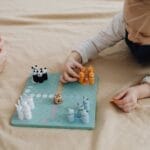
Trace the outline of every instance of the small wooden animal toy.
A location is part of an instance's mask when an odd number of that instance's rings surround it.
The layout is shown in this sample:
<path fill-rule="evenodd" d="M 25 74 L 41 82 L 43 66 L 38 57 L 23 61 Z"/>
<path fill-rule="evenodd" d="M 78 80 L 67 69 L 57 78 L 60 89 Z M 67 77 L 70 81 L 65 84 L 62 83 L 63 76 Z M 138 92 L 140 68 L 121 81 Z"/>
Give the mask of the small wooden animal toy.
<path fill-rule="evenodd" d="M 45 68 L 40 68 L 40 70 L 36 64 L 35 66 L 33 66 L 31 67 L 32 71 L 32 76 L 33 82 L 37 83 L 41 83 L 46 80 L 48 80 L 48 75 L 46 66 Z"/>
<path fill-rule="evenodd" d="M 95 80 L 95 75 L 94 68 L 91 66 L 87 67 L 88 68 L 84 67 L 80 70 L 79 75 L 79 82 L 82 84 L 90 84 L 90 85 L 94 84 Z"/>
<path fill-rule="evenodd" d="M 84 108 L 88 113 L 90 110 L 90 102 L 88 98 L 83 97 L 83 102 Z"/>
<path fill-rule="evenodd" d="M 93 72 L 94 74 L 94 68 L 90 65 L 88 68 L 88 72 Z"/>
<path fill-rule="evenodd" d="M 84 80 L 85 76 L 84 72 L 81 71 L 79 74 L 79 82 L 82 84 L 84 84 Z"/>
<path fill-rule="evenodd" d="M 26 100 L 32 111 L 34 109 L 35 107 L 35 106 L 34 102 L 33 97 L 29 96 L 26 96 Z"/>
<path fill-rule="evenodd" d="M 28 120 L 32 119 L 32 114 L 31 109 L 27 102 L 25 100 L 22 104 L 22 109 L 24 116 L 25 119 Z"/>
<path fill-rule="evenodd" d="M 55 94 L 54 99 L 54 104 L 61 104 L 63 102 L 61 94 L 57 93 L 59 94 Z"/>
<path fill-rule="evenodd" d="M 85 124 L 89 123 L 89 113 L 84 109 L 81 113 L 81 121 Z"/>
<path fill-rule="evenodd" d="M 19 100 L 18 99 L 18 104 L 15 104 L 17 111 L 18 118 L 19 120 L 23 120 L 24 118 L 24 114 L 22 110 L 22 107 Z"/>
<path fill-rule="evenodd" d="M 90 85 L 94 84 L 95 80 L 94 74 L 95 73 L 91 72 L 89 74 L 89 84 L 92 84 Z"/>
<path fill-rule="evenodd" d="M 67 117 L 69 122 L 73 122 L 75 118 L 75 114 L 74 109 L 68 108 L 68 110 Z"/>

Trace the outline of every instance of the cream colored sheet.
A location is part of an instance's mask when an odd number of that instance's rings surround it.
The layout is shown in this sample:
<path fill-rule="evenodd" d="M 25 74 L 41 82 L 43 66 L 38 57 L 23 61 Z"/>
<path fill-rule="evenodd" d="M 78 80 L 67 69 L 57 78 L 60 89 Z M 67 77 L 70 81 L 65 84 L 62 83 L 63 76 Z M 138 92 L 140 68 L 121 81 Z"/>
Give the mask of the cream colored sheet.
<path fill-rule="evenodd" d="M 7 64 L 3 73 L 0 74 L 0 150 L 150 150 L 150 107 L 149 109 L 150 103 L 149 99 L 142 101 L 139 108 L 129 114 L 124 113 L 112 106 L 109 102 L 114 93 L 121 88 L 125 87 L 141 76 L 146 72 L 150 71 L 149 67 L 142 67 L 135 62 L 130 53 L 123 42 L 103 52 L 99 58 L 89 63 L 94 65 L 97 73 L 99 74 L 100 78 L 99 90 L 97 96 L 97 104 L 96 127 L 93 131 L 75 130 L 56 129 L 26 128 L 12 127 L 9 122 L 12 115 L 15 109 L 15 104 L 24 86 L 26 80 L 30 72 L 30 66 L 36 64 L 43 66 L 47 66 L 50 72 L 61 71 L 63 62 L 73 46 L 94 35 L 104 26 L 108 23 L 112 16 L 121 10 L 123 5 L 123 0 L 58 0 L 0 0 L 0 32 L 5 42 L 4 48 L 8 53 Z"/>

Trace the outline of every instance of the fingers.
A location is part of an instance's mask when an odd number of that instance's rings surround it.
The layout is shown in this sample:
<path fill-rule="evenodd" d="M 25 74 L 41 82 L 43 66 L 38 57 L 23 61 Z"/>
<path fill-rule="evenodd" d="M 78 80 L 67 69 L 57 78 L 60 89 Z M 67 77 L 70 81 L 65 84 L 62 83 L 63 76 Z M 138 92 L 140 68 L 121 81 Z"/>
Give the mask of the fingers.
<path fill-rule="evenodd" d="M 132 103 L 131 104 L 125 105 L 122 109 L 123 111 L 128 113 L 137 107 L 137 105 Z"/>
<path fill-rule="evenodd" d="M 77 72 L 78 69 L 82 69 L 83 67 L 80 63 L 74 60 L 69 60 L 65 65 L 63 74 L 62 75 L 60 78 L 60 80 L 62 83 L 73 82 L 77 81 L 79 77 L 78 72 L 77 74 L 78 70 Z"/>
<path fill-rule="evenodd" d="M 62 83 L 73 82 L 77 81 L 77 78 L 72 78 L 74 77 L 69 76 L 69 73 L 68 75 L 65 71 L 64 73 L 60 78 L 60 80 Z"/>
<path fill-rule="evenodd" d="M 137 100 L 136 100 L 133 98 L 129 96 L 127 96 L 121 100 L 114 100 L 114 103 L 121 109 L 125 112 L 129 112 L 137 107 Z"/>
<path fill-rule="evenodd" d="M 71 76 L 76 78 L 80 77 L 79 76 L 74 70 L 69 67 L 68 68 L 68 72 L 70 75 Z"/>
<path fill-rule="evenodd" d="M 75 67 L 79 68 L 80 69 L 84 68 L 83 67 L 79 62 L 75 61 L 74 62 Z"/>
<path fill-rule="evenodd" d="M 125 90 L 119 93 L 115 96 L 114 95 L 113 99 L 118 100 L 122 99 L 127 93 L 127 91 Z"/>
<path fill-rule="evenodd" d="M 62 83 L 67 83 L 67 82 L 63 77 L 61 74 L 60 81 Z"/>

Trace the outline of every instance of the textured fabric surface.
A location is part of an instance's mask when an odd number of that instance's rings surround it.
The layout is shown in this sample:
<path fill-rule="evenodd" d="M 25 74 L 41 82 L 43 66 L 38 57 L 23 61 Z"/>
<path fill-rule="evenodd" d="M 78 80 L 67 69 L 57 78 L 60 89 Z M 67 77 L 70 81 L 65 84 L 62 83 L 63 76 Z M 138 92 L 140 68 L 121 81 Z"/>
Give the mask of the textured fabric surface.
<path fill-rule="evenodd" d="M 8 54 L 7 63 L 5 69 L 0 75 L 0 150 L 25 150 L 29 149 L 39 150 L 43 149 L 62 150 L 150 150 L 150 131 L 150 103 L 149 98 L 140 102 L 140 106 L 134 111 L 128 114 L 122 112 L 112 105 L 109 102 L 114 93 L 127 86 L 146 73 L 150 71 L 149 66 L 144 67 L 137 64 L 124 43 L 122 42 L 102 52 L 98 58 L 90 63 L 93 64 L 100 78 L 99 91 L 97 95 L 97 105 L 96 126 L 95 130 L 89 131 L 57 129 L 31 128 L 26 128 L 12 127 L 9 122 L 12 115 L 15 109 L 15 104 L 24 86 L 26 80 L 29 75 L 31 65 L 37 64 L 41 66 L 47 66 L 51 72 L 61 71 L 64 60 L 74 46 L 94 35 L 110 21 L 112 17 L 122 9 L 123 5 L 123 0 L 63 0 L 59 1 L 53 0 L 0 0 L 0 34 L 4 40 L 4 48 Z"/>

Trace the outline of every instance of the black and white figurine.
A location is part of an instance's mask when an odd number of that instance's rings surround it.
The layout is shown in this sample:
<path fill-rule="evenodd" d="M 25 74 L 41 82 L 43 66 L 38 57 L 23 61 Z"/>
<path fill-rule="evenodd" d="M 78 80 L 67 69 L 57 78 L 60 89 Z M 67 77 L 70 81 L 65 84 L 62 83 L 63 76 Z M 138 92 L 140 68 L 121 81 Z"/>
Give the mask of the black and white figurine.
<path fill-rule="evenodd" d="M 38 73 L 38 82 L 41 83 L 44 81 L 43 78 L 43 71 L 41 69 Z"/>
<path fill-rule="evenodd" d="M 47 69 L 46 66 L 43 70 L 43 79 L 46 80 L 48 79 Z"/>
<path fill-rule="evenodd" d="M 37 83 L 38 81 L 38 69 L 37 71 L 34 67 L 30 67 L 32 68 L 32 77 L 33 81 Z"/>
<path fill-rule="evenodd" d="M 46 67 L 44 68 L 40 68 L 40 70 L 36 64 L 35 66 L 30 67 L 32 68 L 32 76 L 33 82 L 37 83 L 41 83 L 46 80 L 48 79 L 47 67 L 46 69 Z"/>

